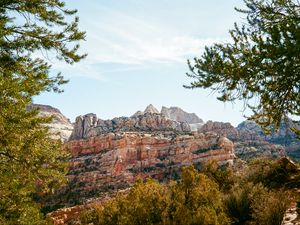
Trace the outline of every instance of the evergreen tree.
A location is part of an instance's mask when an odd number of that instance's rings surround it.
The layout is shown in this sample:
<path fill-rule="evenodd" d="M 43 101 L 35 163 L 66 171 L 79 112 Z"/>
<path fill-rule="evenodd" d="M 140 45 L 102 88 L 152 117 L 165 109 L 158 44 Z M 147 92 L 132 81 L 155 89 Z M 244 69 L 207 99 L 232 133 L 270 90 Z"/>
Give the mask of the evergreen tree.
<path fill-rule="evenodd" d="M 0 5 L 0 224 L 40 224 L 43 218 L 39 210 L 39 205 L 32 199 L 37 192 L 52 191 L 62 183 L 66 166 L 63 160 L 66 156 L 66 152 L 62 150 L 60 141 L 51 140 L 47 127 L 43 124 L 50 122 L 51 118 L 38 118 L 38 110 L 27 111 L 26 107 L 32 102 L 32 97 L 46 91 L 61 92 L 59 85 L 66 83 L 61 74 L 51 75 L 50 71 L 51 67 L 43 57 L 37 55 L 48 54 L 55 55 L 58 59 L 70 64 L 77 62 L 86 56 L 77 53 L 79 47 L 77 41 L 84 39 L 85 33 L 78 31 L 78 18 L 74 16 L 77 10 L 67 10 L 63 2 L 59 0 L 1 0 Z M 68 22 L 66 17 L 72 17 L 74 22 Z"/>
<path fill-rule="evenodd" d="M 247 10 L 236 9 L 237 11 L 247 15 L 247 19 L 241 27 L 235 24 L 234 29 L 230 30 L 232 41 L 224 44 L 216 44 L 210 47 L 206 47 L 204 54 L 199 58 L 195 58 L 193 63 L 188 61 L 190 72 L 188 76 L 195 79 L 187 88 L 210 88 L 214 91 L 219 94 L 218 99 L 222 101 L 233 101 L 238 99 L 245 100 L 246 104 L 252 109 L 254 114 L 249 118 L 255 120 L 265 127 L 272 125 L 276 127 L 280 126 L 280 121 L 290 115 L 300 115 L 300 13 L 300 6 L 298 0 L 244 0 Z"/>

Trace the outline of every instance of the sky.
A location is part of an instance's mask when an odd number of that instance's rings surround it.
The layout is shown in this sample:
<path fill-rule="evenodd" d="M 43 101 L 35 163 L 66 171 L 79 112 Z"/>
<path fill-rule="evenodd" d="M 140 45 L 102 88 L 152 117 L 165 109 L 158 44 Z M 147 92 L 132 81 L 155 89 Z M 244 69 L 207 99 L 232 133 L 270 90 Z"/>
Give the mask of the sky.
<path fill-rule="evenodd" d="M 123 0 L 91 0 L 83 1 L 65 0 L 67 8 L 78 9 L 79 23 L 80 29 L 86 31 L 86 41 L 82 42 L 80 52 L 89 54 L 84 60 L 72 66 L 51 59 L 53 72 L 61 71 L 65 78 L 69 79 L 69 83 L 63 86 L 64 94 L 46 93 L 34 98 L 34 103 L 46 104 L 60 109 L 62 113 L 73 121 L 77 116 L 95 112 L 99 118 L 106 119 L 122 116 L 130 116 L 139 110 L 144 110 L 151 102 L 159 111 L 162 106 L 177 106 L 188 112 L 194 112 L 205 121 L 211 120 L 229 122 L 236 125 L 245 120 L 244 115 L 249 115 L 249 111 L 245 110 L 243 102 L 229 103 L 225 104 L 216 100 L 216 96 L 210 90 L 196 89 L 184 89 L 183 84 L 188 85 L 192 80 L 185 75 L 188 71 L 187 60 L 196 57 L 200 57 L 205 47 L 217 43 L 223 43 L 230 40 L 229 30 L 233 27 L 234 22 L 242 23 L 245 16 L 235 11 L 234 6 L 243 7 L 243 0 Z"/>

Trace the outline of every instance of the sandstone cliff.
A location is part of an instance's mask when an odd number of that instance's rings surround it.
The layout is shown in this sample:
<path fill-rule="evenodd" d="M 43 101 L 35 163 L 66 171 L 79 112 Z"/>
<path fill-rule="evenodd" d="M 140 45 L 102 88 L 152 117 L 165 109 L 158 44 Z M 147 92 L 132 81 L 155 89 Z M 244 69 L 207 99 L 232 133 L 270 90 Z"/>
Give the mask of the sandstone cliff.
<path fill-rule="evenodd" d="M 201 127 L 198 131 L 203 133 L 210 132 L 214 132 L 220 135 L 224 136 L 228 138 L 234 142 L 235 154 L 242 159 L 246 160 L 258 157 L 275 158 L 281 157 L 286 155 L 284 146 L 278 144 L 274 144 L 269 142 L 262 136 L 258 133 L 253 130 L 247 129 L 242 129 L 233 127 L 230 123 L 218 122 L 209 121 Z M 254 127 L 252 125 L 248 127 Z M 254 128 L 257 129 L 257 127 Z"/>
<path fill-rule="evenodd" d="M 117 132 L 115 133 L 102 134 L 85 140 L 83 139 L 70 141 L 67 145 L 71 152 L 72 156 L 68 175 L 69 183 L 67 187 L 59 192 L 56 197 L 51 200 L 51 204 L 61 204 L 74 205 L 82 202 L 87 199 L 95 197 L 104 192 L 111 192 L 129 187 L 134 182 L 137 177 L 152 177 L 162 181 L 177 177 L 178 170 L 185 165 L 196 164 L 208 160 L 215 160 L 221 163 L 233 163 L 234 155 L 233 143 L 228 139 L 212 133 L 202 134 L 190 134 L 182 135 L 172 132 L 125 132 L 123 133 Z"/>
<path fill-rule="evenodd" d="M 42 116 L 49 117 L 53 117 L 52 123 L 48 124 L 47 124 L 50 128 L 50 132 L 53 133 L 53 138 L 57 139 L 61 139 L 65 143 L 69 138 L 73 130 L 73 126 L 69 119 L 64 116 L 58 109 L 48 105 L 34 104 L 32 104 L 27 107 L 27 111 L 36 108 L 40 109 L 39 110 L 39 114 Z"/>

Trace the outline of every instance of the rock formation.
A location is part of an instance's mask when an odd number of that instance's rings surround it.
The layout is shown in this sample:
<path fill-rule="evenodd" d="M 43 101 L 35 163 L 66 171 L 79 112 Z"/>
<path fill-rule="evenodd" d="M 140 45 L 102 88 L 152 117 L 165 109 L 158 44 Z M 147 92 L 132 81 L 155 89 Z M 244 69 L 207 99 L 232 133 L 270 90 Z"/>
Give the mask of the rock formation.
<path fill-rule="evenodd" d="M 218 122 L 214 122 L 210 120 L 211 121 L 206 122 L 199 130 L 199 132 L 205 133 L 208 132 L 214 132 L 218 134 L 226 137 L 234 141 L 238 139 L 238 132 L 230 123 Z"/>
<path fill-rule="evenodd" d="M 168 108 L 163 106 L 161 110 L 161 114 L 172 120 L 174 120 L 178 122 L 183 122 L 188 123 L 192 131 L 197 131 L 201 128 L 204 123 L 204 121 L 198 117 L 195 113 L 188 113 L 182 110 L 181 108 L 177 107 L 172 107 Z"/>
<path fill-rule="evenodd" d="M 53 201 L 57 204 L 67 203 L 70 205 L 81 203 L 85 200 L 96 196 L 103 192 L 113 191 L 126 188 L 133 184 L 137 177 L 152 177 L 162 181 L 174 178 L 181 166 L 199 163 L 208 160 L 215 160 L 221 163 L 233 163 L 234 155 L 233 143 L 228 139 L 212 133 L 202 134 L 189 134 L 183 135 L 172 132 L 114 132 L 116 133 L 101 134 L 85 140 L 83 139 L 70 141 L 67 145 L 72 155 L 68 176 L 69 184 Z"/>
<path fill-rule="evenodd" d="M 183 122 L 179 122 L 171 120 L 164 116 L 158 113 L 154 113 L 148 112 L 156 110 L 150 109 L 145 112 L 141 114 L 137 113 L 131 117 L 121 117 L 115 118 L 111 120 L 106 120 L 98 119 L 95 114 L 89 114 L 82 116 L 77 117 L 75 123 L 73 132 L 69 140 L 84 139 L 111 132 L 123 132 L 134 131 L 138 132 L 149 131 L 170 131 L 187 132 L 191 131 L 189 124 Z"/>
<path fill-rule="evenodd" d="M 168 108 L 163 106 L 161 110 L 161 114 L 162 114 L 168 118 L 179 122 L 185 122 L 189 124 L 195 124 L 199 123 L 203 125 L 204 121 L 198 117 L 195 113 L 188 113 L 182 110 L 181 108 L 177 107 L 172 107 Z"/>
<path fill-rule="evenodd" d="M 285 153 L 285 148 L 281 145 L 271 143 L 266 140 L 258 133 L 253 130 L 242 129 L 233 127 L 230 123 L 218 122 L 209 121 L 203 125 L 198 131 L 204 133 L 209 132 L 213 132 L 228 138 L 234 142 L 235 152 L 236 156 L 246 160 L 258 157 L 275 158 L 285 156 L 286 152 Z M 249 127 L 253 128 L 253 124 L 249 124 Z M 257 129 L 257 127 L 254 128 Z"/>
<path fill-rule="evenodd" d="M 159 114 L 159 111 L 151 104 L 149 105 L 148 105 L 144 111 L 144 114 L 148 113 L 152 113 Z"/>
<path fill-rule="evenodd" d="M 57 139 L 61 139 L 65 143 L 69 138 L 73 130 L 73 126 L 69 119 L 64 116 L 58 109 L 48 105 L 34 104 L 32 104 L 27 107 L 27 110 L 31 110 L 37 108 L 39 109 L 39 115 L 46 117 L 53 117 L 53 119 L 51 123 L 50 123 L 46 125 L 50 127 L 50 132 L 53 133 L 53 138 Z"/>
<path fill-rule="evenodd" d="M 282 121 L 278 130 L 273 130 L 270 134 L 266 135 L 258 124 L 252 121 L 245 121 L 239 124 L 237 128 L 237 130 L 241 133 L 245 133 L 255 135 L 260 139 L 273 144 L 280 145 L 284 147 L 288 155 L 291 156 L 296 159 L 300 160 L 300 142 L 296 135 L 292 130 L 293 128 L 300 129 L 300 122 L 298 121 L 293 122 L 291 119 L 289 119 L 285 121 L 284 120 Z"/>

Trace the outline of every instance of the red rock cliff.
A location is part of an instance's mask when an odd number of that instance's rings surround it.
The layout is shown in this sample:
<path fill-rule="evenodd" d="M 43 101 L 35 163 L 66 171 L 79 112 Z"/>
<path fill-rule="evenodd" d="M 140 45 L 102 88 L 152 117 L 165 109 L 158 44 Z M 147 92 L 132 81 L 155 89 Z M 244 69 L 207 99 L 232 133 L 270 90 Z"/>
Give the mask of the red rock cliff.
<path fill-rule="evenodd" d="M 81 203 L 86 199 L 95 197 L 104 192 L 114 191 L 128 187 L 135 181 L 136 177 L 152 177 L 162 181 L 174 178 L 180 167 L 185 165 L 196 164 L 203 161 L 211 159 L 216 160 L 222 163 L 228 162 L 232 162 L 234 155 L 233 143 L 228 139 L 212 133 L 180 135 L 172 132 L 145 133 L 137 132 L 126 132 L 124 133 L 114 133 L 104 134 L 84 140 L 76 140 L 72 141 L 67 144 L 71 152 L 72 156 L 68 177 L 70 181 L 69 186 L 65 188 L 55 200 L 61 203 L 66 202 L 70 205 Z"/>

